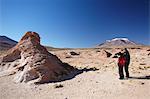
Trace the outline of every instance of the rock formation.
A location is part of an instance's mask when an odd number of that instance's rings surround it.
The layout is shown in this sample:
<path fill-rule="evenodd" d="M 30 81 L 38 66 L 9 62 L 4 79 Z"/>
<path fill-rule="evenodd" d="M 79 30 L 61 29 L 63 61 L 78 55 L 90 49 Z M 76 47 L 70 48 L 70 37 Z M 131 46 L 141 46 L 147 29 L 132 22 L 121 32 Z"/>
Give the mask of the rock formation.
<path fill-rule="evenodd" d="M 39 35 L 35 32 L 27 32 L 22 38 L 17 45 L 8 51 L 7 54 L 4 55 L 0 57 L 0 76 L 9 75 L 15 74 L 15 78 L 14 78 L 16 82 L 28 82 L 32 81 L 34 83 L 41 83 L 57 81 L 61 80 L 61 79 L 72 71 L 74 70 L 74 68 L 65 63 L 58 59 L 58 57 L 48 52 L 44 46 L 40 45 L 40 39 Z"/>

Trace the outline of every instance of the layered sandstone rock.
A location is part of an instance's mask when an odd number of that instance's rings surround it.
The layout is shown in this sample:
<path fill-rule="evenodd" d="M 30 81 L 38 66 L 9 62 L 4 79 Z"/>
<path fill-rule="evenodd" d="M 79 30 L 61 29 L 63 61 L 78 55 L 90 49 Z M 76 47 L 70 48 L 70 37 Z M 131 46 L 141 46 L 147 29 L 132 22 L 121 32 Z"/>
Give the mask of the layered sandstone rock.
<path fill-rule="evenodd" d="M 15 81 L 18 82 L 28 82 L 30 81 L 38 83 L 42 83 L 46 82 L 57 81 L 61 80 L 61 79 L 75 69 L 67 64 L 63 63 L 62 62 L 62 61 L 57 58 L 58 57 L 48 52 L 44 46 L 40 45 L 40 38 L 38 34 L 34 32 L 27 32 L 22 38 L 17 45 L 8 51 L 7 54 L 4 55 L 0 57 L 0 74 L 1 76 L 6 75 L 10 75 L 15 74 Z"/>

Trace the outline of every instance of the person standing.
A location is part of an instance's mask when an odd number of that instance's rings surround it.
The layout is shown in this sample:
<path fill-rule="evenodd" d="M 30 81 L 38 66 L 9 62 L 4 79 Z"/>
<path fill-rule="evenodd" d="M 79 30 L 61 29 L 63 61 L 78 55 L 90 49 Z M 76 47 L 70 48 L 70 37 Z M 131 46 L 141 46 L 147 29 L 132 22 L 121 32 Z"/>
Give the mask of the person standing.
<path fill-rule="evenodd" d="M 119 57 L 118 60 L 118 66 L 119 74 L 120 78 L 118 79 L 124 79 L 123 68 L 125 67 L 126 61 L 126 57 L 125 59 L 124 53 L 118 52 L 120 53 L 117 53 Z"/>
<path fill-rule="evenodd" d="M 126 77 L 129 78 L 129 72 L 128 68 L 129 70 L 130 58 L 130 54 L 128 50 L 126 49 L 128 48 L 123 49 L 125 50 L 124 53 L 125 58 L 126 60 L 125 65 L 125 69 Z"/>
<path fill-rule="evenodd" d="M 126 78 L 127 78 L 131 77 L 129 76 L 129 72 L 128 68 L 129 70 L 130 58 L 130 54 L 128 50 L 127 49 L 126 47 L 123 51 L 122 49 L 121 52 L 115 54 L 113 58 L 118 58 L 118 66 L 119 74 L 120 78 L 118 79 L 124 79 L 124 75 L 123 70 L 124 69 L 126 74 Z"/>

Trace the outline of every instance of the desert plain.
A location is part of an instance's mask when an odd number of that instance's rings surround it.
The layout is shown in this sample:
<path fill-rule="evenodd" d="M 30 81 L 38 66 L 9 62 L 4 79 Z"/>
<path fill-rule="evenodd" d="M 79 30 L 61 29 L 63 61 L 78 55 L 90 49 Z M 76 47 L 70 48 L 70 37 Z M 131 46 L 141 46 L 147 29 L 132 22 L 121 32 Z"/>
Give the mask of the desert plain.
<path fill-rule="evenodd" d="M 58 49 L 54 50 L 48 49 L 49 52 L 55 55 L 62 61 L 78 69 L 79 71 L 81 70 L 83 71 L 70 78 L 63 81 L 49 83 L 39 84 L 38 85 L 25 83 L 16 83 L 13 81 L 14 75 L 4 76 L 0 77 L 0 99 L 149 99 L 150 93 L 150 47 L 142 47 L 136 48 L 132 47 L 134 48 L 128 48 L 129 51 L 131 56 L 131 61 L 129 67 L 130 77 L 132 78 L 121 80 L 119 80 L 118 70 L 117 63 L 117 58 L 113 58 L 113 55 L 121 50 L 120 48 L 94 48 L 66 49 Z M 112 54 L 109 58 L 108 58 L 105 52 L 106 51 Z M 1 51 L 1 55 L 6 52 L 5 51 Z M 71 52 L 75 52 L 77 54 L 71 54 Z"/>

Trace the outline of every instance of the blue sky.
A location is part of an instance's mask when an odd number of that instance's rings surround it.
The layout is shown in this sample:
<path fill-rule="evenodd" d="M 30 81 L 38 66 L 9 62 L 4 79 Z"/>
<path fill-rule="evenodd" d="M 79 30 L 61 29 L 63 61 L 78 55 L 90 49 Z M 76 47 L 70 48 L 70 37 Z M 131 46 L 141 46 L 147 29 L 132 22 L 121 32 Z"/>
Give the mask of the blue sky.
<path fill-rule="evenodd" d="M 24 34 L 25 32 L 30 31 L 34 31 L 40 34 L 42 44 L 55 47 L 70 47 L 74 48 L 85 47 L 92 47 L 109 39 L 117 37 L 126 37 L 133 41 L 145 44 L 150 45 L 150 33 L 148 25 L 149 25 L 148 12 L 149 0 L 0 0 L 0 35 L 4 35 L 18 41 Z"/>

